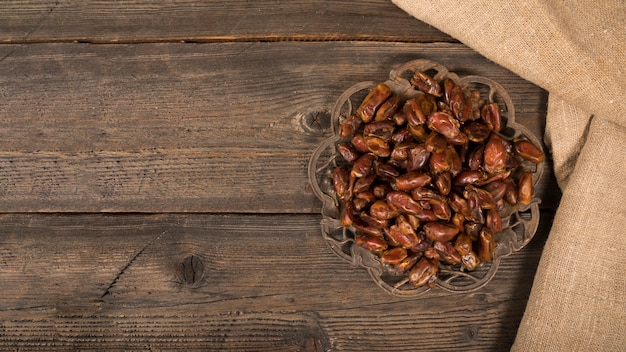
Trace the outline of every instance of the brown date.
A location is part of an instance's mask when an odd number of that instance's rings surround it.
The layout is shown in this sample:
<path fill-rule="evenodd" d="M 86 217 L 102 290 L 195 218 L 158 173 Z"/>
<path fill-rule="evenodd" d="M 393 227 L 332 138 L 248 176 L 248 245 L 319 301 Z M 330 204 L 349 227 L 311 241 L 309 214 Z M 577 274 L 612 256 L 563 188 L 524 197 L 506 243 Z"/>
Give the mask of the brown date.
<path fill-rule="evenodd" d="M 380 256 L 381 262 L 385 264 L 394 265 L 400 264 L 407 256 L 407 252 L 405 248 L 399 247 L 388 249 L 382 252 Z"/>
<path fill-rule="evenodd" d="M 363 134 L 365 138 L 372 136 L 373 137 L 377 137 L 382 139 L 386 141 L 390 141 L 394 131 L 395 127 L 393 121 L 381 121 L 379 122 L 373 122 L 368 124 L 364 127 Z"/>
<path fill-rule="evenodd" d="M 420 251 L 416 253 L 410 253 L 399 263 L 394 266 L 394 269 L 399 273 L 403 273 L 411 269 L 423 255 Z"/>
<path fill-rule="evenodd" d="M 361 178 L 367 176 L 373 172 L 373 163 L 376 158 L 373 154 L 365 154 L 355 161 L 351 170 L 350 175 L 353 178 Z"/>
<path fill-rule="evenodd" d="M 459 229 L 455 226 L 451 224 L 443 222 L 430 222 L 423 225 L 423 228 L 427 237 L 434 241 L 450 241 L 459 233 Z"/>
<path fill-rule="evenodd" d="M 429 160 L 429 164 L 431 172 L 436 175 L 442 172 L 449 171 L 451 168 L 451 161 L 448 154 L 444 151 L 439 153 L 431 153 Z"/>
<path fill-rule="evenodd" d="M 401 210 L 408 214 L 415 215 L 419 217 L 423 211 L 423 209 L 418 202 L 417 202 L 408 194 L 402 191 L 393 191 L 388 193 L 386 199 L 388 203 Z"/>
<path fill-rule="evenodd" d="M 414 98 L 417 102 L 421 108 L 421 109 L 425 116 L 428 116 L 434 112 L 437 111 L 437 103 L 434 96 L 433 95 L 425 94 L 419 94 Z"/>
<path fill-rule="evenodd" d="M 395 243 L 403 248 L 410 249 L 418 244 L 418 238 L 415 232 L 406 231 L 406 228 L 402 228 L 398 225 L 392 225 L 385 232 L 386 236 L 391 240 L 389 241 Z"/>
<path fill-rule="evenodd" d="M 500 215 L 497 210 L 496 208 L 488 210 L 486 216 L 486 221 L 485 225 L 494 233 L 496 233 L 502 230 L 502 220 Z"/>
<path fill-rule="evenodd" d="M 490 261 L 492 260 L 495 247 L 495 243 L 494 241 L 493 234 L 490 230 L 486 228 L 482 228 L 479 234 L 477 245 L 477 250 L 478 258 L 482 261 Z"/>
<path fill-rule="evenodd" d="M 455 89 L 456 85 L 453 80 L 449 79 L 445 79 L 447 80 L 444 80 L 444 100 L 442 103 L 448 106 L 448 109 L 453 95 L 453 90 Z"/>
<path fill-rule="evenodd" d="M 505 182 L 500 180 L 496 180 L 485 185 L 483 188 L 490 193 L 493 201 L 497 203 L 498 202 L 502 199 L 503 199 L 507 189 L 507 186 Z"/>
<path fill-rule="evenodd" d="M 378 108 L 391 96 L 392 92 L 390 87 L 384 83 L 380 83 L 370 91 L 361 104 L 357 109 L 355 115 L 357 115 L 362 121 L 366 123 L 370 122 L 373 118 Z"/>
<path fill-rule="evenodd" d="M 335 167 L 333 174 L 333 182 L 336 194 L 339 198 L 343 200 L 348 200 L 352 196 L 350 188 L 350 174 L 348 170 L 339 167 Z"/>
<path fill-rule="evenodd" d="M 451 176 L 450 172 L 444 171 L 435 177 L 435 185 L 440 194 L 445 196 L 449 194 L 451 190 L 452 184 Z"/>
<path fill-rule="evenodd" d="M 407 191 L 429 184 L 431 181 L 431 176 L 427 174 L 414 171 L 400 175 L 396 177 L 395 184 L 398 189 Z"/>
<path fill-rule="evenodd" d="M 340 208 L 340 222 L 343 227 L 348 227 L 352 225 L 354 218 L 354 213 L 355 211 L 354 206 L 352 201 L 348 201 L 341 205 Z"/>
<path fill-rule="evenodd" d="M 533 186 L 532 175 L 530 172 L 526 171 L 520 177 L 518 184 L 518 199 L 519 203 L 526 205 L 531 203 L 533 191 Z"/>
<path fill-rule="evenodd" d="M 362 221 L 371 226 L 379 229 L 383 229 L 389 226 L 389 221 L 387 220 L 383 220 L 372 217 L 371 215 L 365 212 L 361 212 L 358 216 Z"/>
<path fill-rule="evenodd" d="M 454 247 L 451 242 L 443 242 L 436 241 L 434 244 L 434 248 L 438 253 L 441 259 L 449 264 L 455 265 L 461 262 L 461 257 L 457 251 Z"/>
<path fill-rule="evenodd" d="M 462 266 L 469 271 L 475 270 L 478 265 L 480 264 L 480 260 L 476 254 L 476 253 L 472 251 L 462 256 L 461 259 Z"/>
<path fill-rule="evenodd" d="M 353 146 L 347 143 L 341 143 L 337 145 L 337 150 L 342 157 L 349 163 L 354 163 L 361 155 Z"/>
<path fill-rule="evenodd" d="M 376 178 L 376 174 L 370 174 L 370 175 L 357 179 L 354 183 L 353 188 L 353 192 L 356 193 L 360 193 L 368 190 L 369 189 Z"/>
<path fill-rule="evenodd" d="M 382 138 L 373 136 L 365 136 L 365 142 L 369 151 L 376 156 L 381 157 L 386 157 L 390 156 L 391 152 L 391 147 L 390 143 Z"/>
<path fill-rule="evenodd" d="M 514 205 L 518 203 L 518 188 L 514 181 L 509 178 L 502 181 L 506 184 L 506 190 L 504 196 L 505 201 L 510 205 Z"/>
<path fill-rule="evenodd" d="M 381 237 L 362 234 L 355 234 L 355 244 L 364 248 L 374 253 L 381 253 L 388 248 L 387 242 Z"/>
<path fill-rule="evenodd" d="M 437 219 L 442 220 L 449 221 L 452 215 L 451 210 L 447 202 L 439 202 L 437 203 L 431 203 L 431 207 L 433 212 L 437 218 Z"/>
<path fill-rule="evenodd" d="M 359 117 L 355 115 L 351 115 L 342 121 L 339 126 L 339 133 L 340 137 L 345 138 L 352 136 L 361 125 L 363 121 Z"/>
<path fill-rule="evenodd" d="M 399 128 L 401 129 L 396 129 L 391 138 L 392 143 L 397 146 L 403 143 L 413 141 L 413 136 L 411 132 L 406 128 Z"/>
<path fill-rule="evenodd" d="M 491 132 L 488 126 L 482 123 L 475 121 L 473 121 L 468 123 L 463 126 L 463 130 L 466 134 L 469 140 L 476 143 L 481 143 L 485 141 L 489 136 Z"/>
<path fill-rule="evenodd" d="M 429 134 L 429 132 L 425 125 L 418 125 L 408 124 L 407 128 L 417 141 L 423 142 L 428 138 Z"/>
<path fill-rule="evenodd" d="M 408 172 L 411 172 L 419 170 L 425 167 L 429 160 L 430 154 L 425 148 L 424 144 L 420 144 L 409 150 L 406 168 Z"/>
<path fill-rule="evenodd" d="M 426 123 L 427 116 L 423 111 L 421 106 L 416 99 L 408 99 L 403 107 L 403 111 L 407 119 L 407 123 L 411 126 L 417 126 L 422 125 Z"/>
<path fill-rule="evenodd" d="M 407 118 L 405 112 L 402 110 L 398 110 L 392 117 L 392 119 L 396 125 L 401 126 L 406 124 L 407 120 Z"/>
<path fill-rule="evenodd" d="M 448 202 L 452 210 L 457 213 L 465 214 L 468 212 L 469 208 L 466 198 L 465 200 L 463 197 L 456 193 L 452 192 L 449 196 L 449 198 Z"/>
<path fill-rule="evenodd" d="M 484 152 L 484 159 L 483 164 L 484 168 L 488 173 L 493 174 L 498 173 L 504 171 L 506 165 L 507 159 L 507 153 L 502 139 L 496 133 L 492 133 L 485 147 Z"/>
<path fill-rule="evenodd" d="M 357 198 L 353 198 L 353 204 L 355 211 L 360 211 L 367 207 L 370 203 L 370 202 L 365 199 Z"/>
<path fill-rule="evenodd" d="M 447 146 L 447 142 L 445 137 L 441 134 L 436 132 L 432 132 L 424 143 L 426 151 L 431 152 L 435 152 L 439 153 L 444 151 Z"/>
<path fill-rule="evenodd" d="M 477 223 L 472 222 L 468 222 L 464 224 L 465 229 L 465 233 L 473 240 L 471 241 L 475 241 L 478 239 L 480 232 L 484 226 L 484 225 Z"/>
<path fill-rule="evenodd" d="M 514 143 L 515 147 L 515 151 L 517 155 L 536 164 L 542 162 L 545 158 L 545 154 L 538 149 L 534 144 L 529 141 L 525 139 L 517 139 Z"/>
<path fill-rule="evenodd" d="M 355 191 L 353 194 L 353 198 L 354 200 L 358 199 L 362 199 L 367 201 L 367 204 L 369 204 L 375 201 L 376 199 L 375 195 L 370 191 L 368 190 L 365 191 L 356 193 Z"/>
<path fill-rule="evenodd" d="M 380 105 L 380 106 L 376 112 L 374 119 L 374 121 L 380 121 L 391 120 L 394 115 L 398 110 L 402 101 L 400 96 L 396 94 L 392 94 L 384 103 Z"/>
<path fill-rule="evenodd" d="M 468 157 L 467 162 L 469 169 L 474 171 L 479 170 L 479 168 L 483 165 L 484 151 L 484 145 L 479 145 L 473 149 L 470 153 Z"/>
<path fill-rule="evenodd" d="M 454 116 L 460 119 L 460 115 L 462 114 L 466 104 L 464 94 L 462 88 L 456 84 L 452 83 L 449 88 L 447 92 L 448 100 L 449 107 Z M 445 90 L 445 83 L 444 88 Z"/>
<path fill-rule="evenodd" d="M 392 166 L 388 164 L 383 163 L 379 161 L 374 161 L 374 171 L 377 176 L 384 181 L 389 183 L 393 183 L 396 177 L 400 176 L 400 172 Z"/>
<path fill-rule="evenodd" d="M 416 72 L 412 78 L 411 78 L 410 82 L 421 91 L 432 95 L 437 97 L 441 97 L 441 86 L 434 78 L 423 72 Z"/>
<path fill-rule="evenodd" d="M 355 217 L 353 220 L 352 225 L 356 230 L 370 236 L 382 237 L 383 235 L 383 230 L 375 226 L 369 224 L 359 217 Z"/>
<path fill-rule="evenodd" d="M 351 142 L 352 145 L 358 152 L 363 153 L 368 153 L 369 151 L 362 132 L 358 132 L 360 133 L 357 133 L 352 137 Z"/>
<path fill-rule="evenodd" d="M 456 137 L 448 138 L 446 139 L 447 143 L 452 145 L 459 146 L 464 146 L 468 144 L 469 143 L 469 139 L 467 135 L 462 131 L 455 136 Z"/>
<path fill-rule="evenodd" d="M 473 250 L 473 242 L 470 236 L 464 233 L 461 233 L 456 239 L 454 245 L 454 247 L 458 253 L 462 256 L 463 256 L 469 253 Z"/>
<path fill-rule="evenodd" d="M 375 218 L 381 220 L 389 220 L 394 218 L 400 214 L 400 212 L 398 208 L 390 204 L 384 199 L 379 199 L 373 203 L 370 207 L 370 215 Z"/>
<path fill-rule="evenodd" d="M 374 194 L 376 198 L 380 199 L 384 199 L 389 192 L 393 190 L 391 186 L 386 183 L 383 183 L 379 184 L 373 185 L 372 189 L 372 193 Z"/>
<path fill-rule="evenodd" d="M 436 260 L 426 258 L 422 257 L 414 266 L 409 272 L 408 276 L 409 282 L 413 285 L 417 287 L 423 286 L 425 285 L 431 288 L 434 287 L 436 281 L 438 276 L 438 264 Z"/>
<path fill-rule="evenodd" d="M 501 118 L 499 105 L 496 103 L 488 103 L 483 106 L 481 113 L 483 119 L 486 125 L 489 129 L 494 131 L 499 132 L 501 128 Z"/>
<path fill-rule="evenodd" d="M 495 203 L 492 198 L 491 193 L 481 188 L 472 185 L 468 185 L 463 193 L 467 200 L 470 197 L 465 194 L 474 193 L 475 195 L 479 206 L 484 209 L 495 209 Z"/>
<path fill-rule="evenodd" d="M 441 134 L 447 138 L 453 138 L 457 136 L 460 132 L 459 125 L 458 121 L 451 115 L 445 112 L 435 112 L 428 117 L 428 122 L 427 124 L 430 129 L 437 132 Z"/>
<path fill-rule="evenodd" d="M 416 215 L 415 215 L 420 221 L 425 223 L 429 222 L 433 222 L 438 220 L 437 216 L 435 215 L 433 211 L 429 209 L 423 208 L 421 213 Z"/>
<path fill-rule="evenodd" d="M 452 175 L 453 176 L 459 175 L 457 174 L 462 171 L 463 167 L 463 162 L 460 157 L 456 150 L 453 146 L 448 146 L 445 151 L 447 156 L 450 163 L 450 171 Z"/>
<path fill-rule="evenodd" d="M 465 216 L 461 213 L 453 213 L 455 214 L 451 217 L 450 222 L 459 229 L 459 232 L 462 232 L 464 229 L 465 220 Z"/>
<path fill-rule="evenodd" d="M 477 183 L 482 180 L 486 177 L 483 173 L 477 170 L 462 170 L 454 179 L 453 184 L 456 186 L 464 186 Z"/>
<path fill-rule="evenodd" d="M 412 142 L 403 142 L 395 145 L 395 146 L 390 156 L 391 159 L 396 160 L 406 160 L 409 158 L 410 150 L 418 145 L 417 143 L 410 141 Z"/>

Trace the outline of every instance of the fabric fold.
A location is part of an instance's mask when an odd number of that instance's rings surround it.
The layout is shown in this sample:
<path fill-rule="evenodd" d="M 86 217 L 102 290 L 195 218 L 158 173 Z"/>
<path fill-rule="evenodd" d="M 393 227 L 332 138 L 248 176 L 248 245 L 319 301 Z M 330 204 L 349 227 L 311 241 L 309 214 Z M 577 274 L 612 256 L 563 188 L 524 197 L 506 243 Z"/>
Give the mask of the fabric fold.
<path fill-rule="evenodd" d="M 626 260 L 626 162 L 626 68 L 626 3 L 620 0 L 602 0 L 593 2 L 536 0 L 488 2 L 472 0 L 465 1 L 391 0 L 397 5 L 413 16 L 452 36 L 489 59 L 550 92 L 544 140 L 552 155 L 556 178 L 563 195 L 539 264 L 525 313 L 517 333 L 512 351 L 618 351 L 626 348 Z"/>

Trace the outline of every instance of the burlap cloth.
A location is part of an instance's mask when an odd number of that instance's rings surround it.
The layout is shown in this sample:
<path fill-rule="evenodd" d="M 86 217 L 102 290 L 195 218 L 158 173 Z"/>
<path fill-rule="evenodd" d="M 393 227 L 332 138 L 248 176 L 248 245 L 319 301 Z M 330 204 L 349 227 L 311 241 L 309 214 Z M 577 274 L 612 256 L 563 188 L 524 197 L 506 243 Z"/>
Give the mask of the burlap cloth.
<path fill-rule="evenodd" d="M 626 176 L 626 44 L 626 2 L 621 0 L 571 1 L 563 0 L 487 1 L 393 0 L 394 3 L 415 17 L 458 39 L 484 56 L 548 91 L 549 95 L 546 129 L 544 140 L 553 158 L 555 174 L 563 195 L 538 267 L 528 303 L 512 351 L 626 351 Z"/>

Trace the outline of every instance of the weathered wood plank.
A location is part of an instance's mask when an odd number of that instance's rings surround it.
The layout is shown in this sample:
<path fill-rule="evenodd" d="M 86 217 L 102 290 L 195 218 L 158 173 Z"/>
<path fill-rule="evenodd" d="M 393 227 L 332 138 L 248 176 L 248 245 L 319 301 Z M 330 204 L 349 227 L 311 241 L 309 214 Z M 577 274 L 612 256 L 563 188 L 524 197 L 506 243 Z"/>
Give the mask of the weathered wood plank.
<path fill-rule="evenodd" d="M 462 74 L 479 74 L 495 79 L 508 89 L 516 105 L 518 120 L 537 135 L 543 135 L 546 92 L 459 44 L 421 44 L 350 42 L 282 42 L 276 43 L 151 44 L 135 45 L 38 44 L 0 46 L 3 68 L 0 78 L 0 212 L 97 212 L 101 211 L 180 212 L 248 212 L 287 213 L 318 212 L 320 205 L 313 195 L 304 191 L 307 185 L 306 164 L 313 150 L 328 134 L 328 130 L 305 124 L 315 114 L 327 128 L 328 114 L 338 96 L 351 85 L 365 80 L 384 81 L 392 67 L 416 58 L 429 58 L 439 61 Z M 558 192 L 549 169 L 537 189 L 545 208 L 554 208 L 558 201 Z"/>
<path fill-rule="evenodd" d="M 132 0 L 109 2 L 89 0 L 39 1 L 19 0 L 0 2 L 0 42 L 11 43 L 70 41 L 106 43 L 172 41 L 231 41 L 322 40 L 364 40 L 421 42 L 454 41 L 451 37 L 413 18 L 387 0 L 338 1 L 321 0 L 293 1 L 288 2 L 271 0 L 249 2 L 240 0 L 224 2 L 216 1 L 155 1 Z"/>
<path fill-rule="evenodd" d="M 316 345 L 338 351 L 438 350 L 506 350 L 512 344 L 525 304 L 547 232 L 551 223 L 552 213 L 542 213 L 543 217 L 537 237 L 526 248 L 503 261 L 500 270 L 491 283 L 479 291 L 463 295 L 434 290 L 421 298 L 414 299 L 392 296 L 379 289 L 363 269 L 354 268 L 332 254 L 321 237 L 318 215 L 106 215 L 18 214 L 2 215 L 0 223 L 0 274 L 3 284 L 0 290 L 0 349 L 19 348 L 34 350 L 68 349 L 145 350 L 299 350 Z"/>

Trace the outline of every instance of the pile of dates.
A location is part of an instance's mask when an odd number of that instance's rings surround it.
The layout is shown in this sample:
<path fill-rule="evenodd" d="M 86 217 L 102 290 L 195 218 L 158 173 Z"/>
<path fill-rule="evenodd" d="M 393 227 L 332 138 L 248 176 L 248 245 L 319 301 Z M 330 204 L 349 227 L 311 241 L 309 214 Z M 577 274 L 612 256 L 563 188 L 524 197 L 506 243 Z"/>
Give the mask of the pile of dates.
<path fill-rule="evenodd" d="M 478 90 L 460 87 L 451 78 L 440 82 L 424 72 L 416 72 L 410 80 L 414 94 L 409 99 L 399 95 L 383 82 L 372 89 L 354 113 L 339 123 L 340 142 L 335 146 L 342 159 L 333 172 L 333 185 L 340 202 L 340 223 L 354 232 L 354 243 L 374 253 L 387 268 L 399 275 L 406 275 L 411 285 L 433 287 L 438 278 L 439 264 L 458 266 L 460 270 L 474 270 L 480 263 L 492 261 L 495 245 L 494 235 L 502 230 L 502 215 L 507 207 L 530 203 L 533 193 L 532 174 L 519 166 L 525 161 L 540 163 L 545 159 L 542 151 L 526 138 L 507 139 L 500 134 L 502 120 L 499 104 L 485 101 Z"/>

